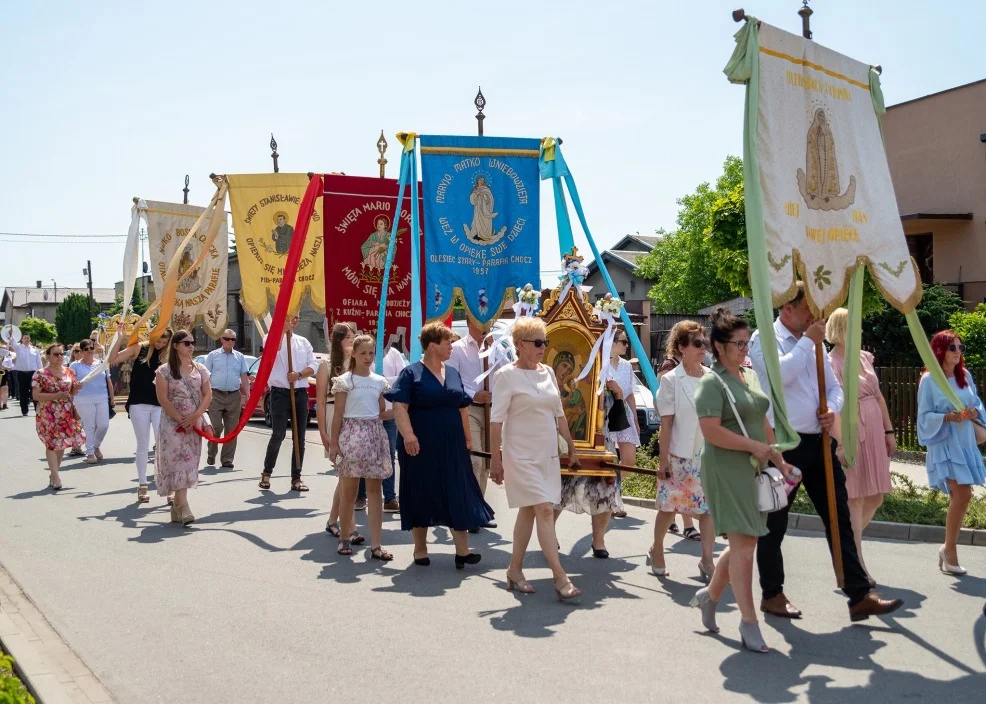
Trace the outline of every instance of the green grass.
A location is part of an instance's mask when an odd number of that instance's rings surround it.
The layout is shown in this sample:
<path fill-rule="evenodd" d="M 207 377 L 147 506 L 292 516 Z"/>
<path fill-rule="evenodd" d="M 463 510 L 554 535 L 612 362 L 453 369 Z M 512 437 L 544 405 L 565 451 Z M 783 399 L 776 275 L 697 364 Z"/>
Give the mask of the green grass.
<path fill-rule="evenodd" d="M 27 691 L 22 683 L 13 673 L 13 658 L 0 651 L 0 704 L 36 704 L 34 699 Z"/>
<path fill-rule="evenodd" d="M 915 485 L 906 475 L 892 472 L 893 491 L 885 496 L 883 504 L 876 514 L 874 520 L 900 523 L 944 526 L 949 502 L 948 496 L 936 490 Z M 645 499 L 654 499 L 656 494 L 655 478 L 647 475 L 624 473 L 622 483 L 624 495 Z M 963 524 L 966 528 L 986 529 L 986 498 L 973 496 Z M 797 493 L 792 509 L 796 513 L 818 515 L 804 490 Z M 637 466 L 652 468 L 657 468 L 657 458 L 644 448 L 639 448 L 637 455 Z"/>

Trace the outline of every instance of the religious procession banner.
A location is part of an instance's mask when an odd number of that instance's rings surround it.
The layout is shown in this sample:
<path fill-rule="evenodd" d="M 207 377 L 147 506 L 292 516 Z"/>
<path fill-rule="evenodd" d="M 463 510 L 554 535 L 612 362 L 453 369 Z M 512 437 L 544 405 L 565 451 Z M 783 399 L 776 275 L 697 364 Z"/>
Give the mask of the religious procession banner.
<path fill-rule="evenodd" d="M 775 306 L 791 299 L 795 291 L 796 272 L 804 280 L 809 303 L 814 312 L 826 315 L 845 301 L 851 275 L 858 264 L 865 264 L 886 299 L 904 313 L 914 309 L 922 293 L 920 278 L 910 256 L 898 211 L 877 113 L 884 111 L 878 73 L 868 65 L 798 36 L 759 22 L 757 56 L 746 56 L 748 47 L 725 68 L 731 81 L 746 82 L 754 61 L 758 72 L 758 114 L 754 148 L 759 168 L 759 185 L 771 290 Z M 747 190 L 746 199 L 759 196 Z"/>
<path fill-rule="evenodd" d="M 228 175 L 229 193 L 241 280 L 241 300 L 244 310 L 260 320 L 270 311 L 270 300 L 276 300 L 283 281 L 286 259 L 294 238 L 300 202 L 310 182 L 307 174 L 271 174 Z M 313 213 L 289 306 L 290 312 L 298 312 L 305 296 L 310 296 L 311 305 L 320 312 L 325 311 L 322 246 L 323 242 L 321 204 L 317 203 Z"/>
<path fill-rule="evenodd" d="M 207 236 L 208 220 L 180 254 L 179 276 L 191 270 L 178 284 L 170 326 L 172 330 L 185 329 L 190 330 L 200 322 L 208 336 L 218 339 L 227 324 L 227 267 L 228 235 L 225 210 L 221 210 L 215 217 L 223 218 L 217 238 L 208 248 L 208 252 L 197 268 L 192 266 L 200 257 Z M 152 201 L 148 200 L 146 212 L 148 240 L 152 277 L 156 291 L 164 291 L 164 279 L 169 264 L 193 226 L 206 209 L 198 206 Z"/>
<path fill-rule="evenodd" d="M 324 183 L 323 210 L 326 224 L 324 253 L 326 315 L 331 325 L 337 322 L 353 322 L 361 332 L 376 335 L 381 291 L 394 219 L 398 219 L 396 251 L 390 272 L 385 317 L 385 348 L 395 344 L 402 353 L 408 354 L 410 350 L 411 294 L 411 203 L 406 198 L 397 214 L 398 180 L 325 174 Z M 418 208 L 421 203 L 419 190 Z"/>
<path fill-rule="evenodd" d="M 424 200 L 424 288 L 426 320 L 445 320 L 449 315 L 456 297 L 460 297 L 468 317 L 482 324 L 498 316 L 504 305 L 513 299 L 516 287 L 540 280 L 539 251 L 539 169 L 540 139 L 514 138 L 420 136 L 420 146 Z"/>

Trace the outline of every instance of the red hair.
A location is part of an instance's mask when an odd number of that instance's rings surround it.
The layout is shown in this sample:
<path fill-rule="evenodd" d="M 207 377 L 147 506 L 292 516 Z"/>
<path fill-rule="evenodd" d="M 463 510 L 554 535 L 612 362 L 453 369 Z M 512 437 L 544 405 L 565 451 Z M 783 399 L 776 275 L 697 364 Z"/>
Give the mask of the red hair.
<path fill-rule="evenodd" d="M 931 347 L 940 365 L 943 366 L 945 355 L 950 344 L 962 342 L 958 334 L 951 330 L 947 330 L 936 333 L 933 337 L 930 342 Z M 954 375 L 958 388 L 965 388 L 968 384 L 965 371 L 964 362 L 964 357 L 960 355 L 960 359 L 954 370 Z"/>

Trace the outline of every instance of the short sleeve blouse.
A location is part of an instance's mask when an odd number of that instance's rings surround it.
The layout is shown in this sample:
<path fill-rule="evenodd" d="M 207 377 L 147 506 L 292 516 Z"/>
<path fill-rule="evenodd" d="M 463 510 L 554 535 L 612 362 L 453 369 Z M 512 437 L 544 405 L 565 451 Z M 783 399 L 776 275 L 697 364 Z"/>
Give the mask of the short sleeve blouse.
<path fill-rule="evenodd" d="M 373 419 L 379 417 L 379 397 L 390 388 L 389 382 L 382 376 L 371 372 L 367 377 L 355 375 L 350 371 L 332 379 L 332 394 L 345 393 L 346 397 L 344 418 L 359 419 Z"/>

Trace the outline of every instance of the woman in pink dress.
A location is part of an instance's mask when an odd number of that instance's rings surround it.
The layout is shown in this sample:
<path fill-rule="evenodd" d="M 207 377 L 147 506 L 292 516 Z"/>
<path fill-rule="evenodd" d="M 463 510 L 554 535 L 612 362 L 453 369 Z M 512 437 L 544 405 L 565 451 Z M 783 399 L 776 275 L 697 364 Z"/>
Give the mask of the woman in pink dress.
<path fill-rule="evenodd" d="M 895 434 L 886 402 L 881 392 L 873 364 L 873 355 L 863 350 L 860 354 L 858 405 L 858 442 L 855 468 L 846 468 L 846 486 L 853 532 L 860 561 L 866 570 L 861 547 L 862 533 L 882 503 L 884 495 L 891 492 L 890 460 L 896 448 Z M 829 317 L 826 327 L 826 338 L 834 346 L 829 355 L 832 368 L 840 383 L 845 384 L 843 377 L 848 314 L 847 309 L 839 308 Z M 876 581 L 870 576 L 870 584 L 875 587 Z"/>
<path fill-rule="evenodd" d="M 44 350 L 49 363 L 47 367 L 35 372 L 32 381 L 32 396 L 37 405 L 36 424 L 37 434 L 44 444 L 50 474 L 48 487 L 56 491 L 62 489 L 59 471 L 65 449 L 84 444 L 86 439 L 80 420 L 76 417 L 72 400 L 81 387 L 72 371 L 64 366 L 64 346 L 56 342 Z"/>

